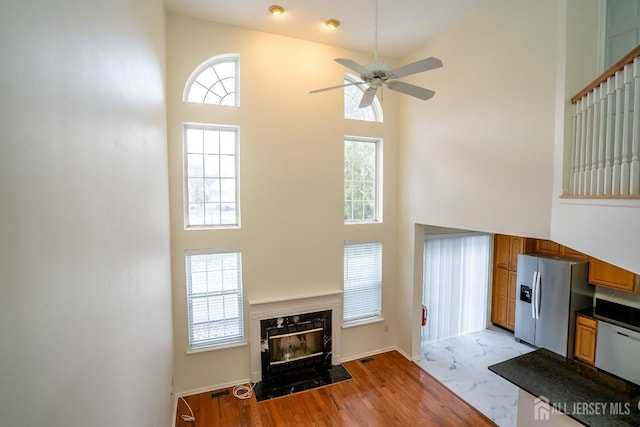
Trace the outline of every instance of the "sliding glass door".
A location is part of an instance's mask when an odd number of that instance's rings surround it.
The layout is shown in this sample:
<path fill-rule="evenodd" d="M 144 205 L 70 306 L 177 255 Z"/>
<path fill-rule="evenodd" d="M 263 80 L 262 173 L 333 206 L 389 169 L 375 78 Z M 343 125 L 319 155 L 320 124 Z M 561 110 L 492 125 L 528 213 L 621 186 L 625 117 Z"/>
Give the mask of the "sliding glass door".
<path fill-rule="evenodd" d="M 427 317 L 422 336 L 423 343 L 434 341 L 487 328 L 487 307 L 490 266 L 491 236 L 482 234 L 466 234 L 434 237 L 429 236 L 425 241 L 424 256 L 423 303 L 427 311 Z"/>

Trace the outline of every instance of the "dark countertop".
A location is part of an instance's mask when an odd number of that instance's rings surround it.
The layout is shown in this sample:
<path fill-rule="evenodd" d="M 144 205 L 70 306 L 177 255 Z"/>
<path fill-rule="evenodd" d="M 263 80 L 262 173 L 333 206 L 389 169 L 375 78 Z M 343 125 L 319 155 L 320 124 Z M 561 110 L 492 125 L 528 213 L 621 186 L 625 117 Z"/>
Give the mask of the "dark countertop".
<path fill-rule="evenodd" d="M 584 425 L 596 427 L 627 426 L 640 426 L 639 391 L 627 383 L 587 366 L 564 358 L 545 349 L 540 349 L 491 366 L 489 369 L 535 397 L 543 397 L 548 399 L 550 405 Z"/>

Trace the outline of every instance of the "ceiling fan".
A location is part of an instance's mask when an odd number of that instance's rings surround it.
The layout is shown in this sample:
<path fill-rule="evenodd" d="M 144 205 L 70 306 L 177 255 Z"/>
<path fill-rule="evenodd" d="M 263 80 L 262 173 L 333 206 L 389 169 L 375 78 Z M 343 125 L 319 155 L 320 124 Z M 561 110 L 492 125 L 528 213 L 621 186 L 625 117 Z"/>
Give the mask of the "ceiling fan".
<path fill-rule="evenodd" d="M 396 79 L 418 73 L 442 67 L 443 65 L 440 60 L 434 57 L 427 58 L 393 69 L 390 65 L 378 62 L 378 0 L 375 0 L 375 42 L 374 63 L 363 66 L 350 59 L 340 58 L 335 59 L 335 61 L 348 68 L 358 73 L 362 82 L 349 83 L 310 91 L 312 94 L 345 87 L 347 86 L 368 84 L 358 108 L 368 107 L 372 104 L 378 88 L 386 84 L 388 89 L 406 94 L 423 100 L 427 100 L 434 96 L 435 92 L 431 90 L 397 80 Z"/>

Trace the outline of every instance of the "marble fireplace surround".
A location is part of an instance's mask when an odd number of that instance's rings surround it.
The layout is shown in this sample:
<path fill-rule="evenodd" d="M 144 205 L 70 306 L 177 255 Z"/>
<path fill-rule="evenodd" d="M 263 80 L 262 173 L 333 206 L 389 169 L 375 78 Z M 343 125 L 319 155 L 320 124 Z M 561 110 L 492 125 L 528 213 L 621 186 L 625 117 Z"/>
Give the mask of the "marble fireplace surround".
<path fill-rule="evenodd" d="M 342 291 L 329 292 L 274 299 L 249 300 L 250 329 L 251 382 L 256 383 L 262 380 L 261 353 L 261 333 L 260 324 L 262 320 L 322 311 L 331 310 L 332 336 L 332 365 L 337 365 L 341 362 L 340 351 L 340 333 L 341 329 L 343 304 Z"/>

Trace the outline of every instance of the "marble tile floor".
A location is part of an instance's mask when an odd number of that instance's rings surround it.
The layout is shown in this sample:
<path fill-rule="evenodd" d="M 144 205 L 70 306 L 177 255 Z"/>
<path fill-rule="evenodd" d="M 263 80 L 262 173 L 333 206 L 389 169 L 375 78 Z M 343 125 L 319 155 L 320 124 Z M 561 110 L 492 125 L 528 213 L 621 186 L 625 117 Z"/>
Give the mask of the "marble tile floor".
<path fill-rule="evenodd" d="M 502 427 L 516 427 L 518 391 L 517 387 L 487 369 L 491 365 L 533 351 L 533 347 L 516 342 L 512 333 L 494 327 L 460 336 L 422 344 L 423 359 L 417 364 L 460 397 Z"/>

